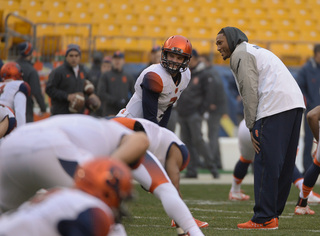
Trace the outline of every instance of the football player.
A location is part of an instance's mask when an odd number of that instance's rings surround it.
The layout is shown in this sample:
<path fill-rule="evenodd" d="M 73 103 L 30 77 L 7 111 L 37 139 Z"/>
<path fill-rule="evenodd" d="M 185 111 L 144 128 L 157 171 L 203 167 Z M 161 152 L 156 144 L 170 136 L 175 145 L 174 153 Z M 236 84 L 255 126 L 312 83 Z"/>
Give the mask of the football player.
<path fill-rule="evenodd" d="M 0 82 L 0 104 L 9 108 L 15 114 L 16 124 L 18 127 L 26 123 L 26 101 L 28 96 L 30 96 L 31 92 L 30 86 L 25 82 L 23 81 L 21 68 L 17 63 L 13 62 L 7 62 L 2 66 L 0 73 L 0 77 L 2 82 Z M 12 116 L 10 117 L 8 112 L 9 120 L 10 120 L 9 125 L 12 131 L 12 126 L 15 127 L 14 120 Z"/>
<path fill-rule="evenodd" d="M 145 119 L 139 118 L 130 119 L 128 118 L 117 117 L 113 119 L 120 123 L 133 130 L 138 131 L 145 131 L 149 139 L 150 145 L 148 150 L 151 151 L 160 162 L 162 166 L 165 170 L 172 183 L 175 187 L 179 194 L 181 198 L 182 196 L 179 188 L 180 178 L 180 172 L 188 165 L 189 159 L 189 154 L 187 149 L 184 143 L 172 132 L 165 128 L 159 126 L 154 123 L 149 121 Z M 195 220 L 197 224 L 200 228 L 208 227 L 208 223 L 197 220 Z M 172 219 L 172 226 L 175 227 L 176 225 Z"/>
<path fill-rule="evenodd" d="M 117 116 L 132 118 L 144 118 L 158 124 L 163 127 L 166 127 L 171 113 L 172 106 L 178 99 L 183 91 L 187 86 L 191 78 L 190 71 L 188 67 L 192 51 L 192 45 L 188 39 L 180 35 L 176 35 L 168 38 L 163 45 L 162 50 L 160 64 L 154 64 L 142 71 L 135 84 L 135 92 L 125 108 L 120 111 Z"/>
<path fill-rule="evenodd" d="M 245 120 L 242 120 L 239 125 L 238 138 L 239 148 L 241 156 L 234 169 L 233 176 L 232 186 L 229 195 L 229 200 L 236 201 L 242 201 L 249 200 L 251 196 L 244 194 L 241 190 L 241 184 L 247 172 L 249 165 L 253 162 L 255 153 L 251 140 L 249 129 L 245 126 Z M 292 180 L 294 185 L 302 192 L 303 186 L 302 187 L 303 180 L 303 175 L 299 171 L 297 167 L 295 166 Z M 309 195 L 309 203 L 320 203 L 320 195 L 311 191 Z"/>
<path fill-rule="evenodd" d="M 131 173 L 129 167 L 117 159 L 96 159 L 78 167 L 73 178 L 75 183 L 73 188 L 54 188 L 47 191 L 43 191 L 21 206 L 14 212 L 3 214 L 0 219 L 0 235 L 24 235 L 41 236 L 45 235 L 84 236 L 88 235 L 97 236 L 104 236 L 108 235 L 114 225 L 115 217 L 118 214 L 121 202 L 131 197 L 132 193 Z M 125 232 L 117 236 L 126 236 Z"/>
<path fill-rule="evenodd" d="M 319 135 L 320 129 L 319 130 L 320 115 L 320 106 L 317 106 L 307 113 L 307 120 L 308 124 L 317 143 L 317 147 L 316 151 L 313 156 L 314 156 L 313 162 L 306 171 L 304 177 L 302 187 L 300 190 L 298 202 L 295 209 L 295 215 L 312 215 L 316 213 L 308 207 L 307 203 L 309 202 L 312 195 L 312 190 L 317 180 L 320 173 L 320 149 L 319 151 L 320 146 L 318 145 L 319 139 Z"/>
<path fill-rule="evenodd" d="M 2 211 L 6 211 L 17 208 L 20 204 L 27 200 L 34 195 L 36 191 L 42 188 L 46 189 L 56 186 L 62 186 L 69 187 L 73 185 L 73 177 L 76 167 L 87 161 L 100 156 L 109 156 L 123 161 L 128 164 L 134 169 L 139 165 L 148 147 L 149 143 L 147 136 L 142 132 L 134 132 L 116 122 L 103 119 L 99 119 L 84 115 L 69 115 L 57 115 L 41 121 L 26 124 L 18 129 L 16 129 L 1 142 L 0 149 L 0 207 Z"/>
<path fill-rule="evenodd" d="M 15 116 L 12 110 L 8 107 L 4 106 L 0 104 L 0 139 L 10 133 L 16 126 L 16 121 Z"/>

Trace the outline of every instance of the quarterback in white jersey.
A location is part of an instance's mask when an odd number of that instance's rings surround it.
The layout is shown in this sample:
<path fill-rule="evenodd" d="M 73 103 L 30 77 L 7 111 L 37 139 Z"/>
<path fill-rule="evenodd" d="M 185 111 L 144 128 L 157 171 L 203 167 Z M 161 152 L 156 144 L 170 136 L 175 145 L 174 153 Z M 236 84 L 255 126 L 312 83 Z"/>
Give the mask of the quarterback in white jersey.
<path fill-rule="evenodd" d="M 56 236 L 60 235 L 69 236 L 84 236 L 88 235 L 97 236 L 107 236 L 113 229 L 115 218 L 121 202 L 132 195 L 132 186 L 130 169 L 123 163 L 115 159 L 96 159 L 85 164 L 77 169 L 75 176 L 75 188 L 54 188 L 35 195 L 32 199 L 21 206 L 15 211 L 4 214 L 0 217 L 0 235 L 5 236 L 15 235 L 24 236 Z M 116 236 L 126 236 L 125 232 Z"/>
<path fill-rule="evenodd" d="M 28 96 L 30 96 L 31 92 L 30 86 L 22 80 L 22 72 L 20 67 L 17 63 L 13 62 L 5 63 L 1 69 L 0 75 L 1 77 L 0 88 L 0 104 L 10 108 L 14 113 L 16 118 L 17 126 L 20 126 L 26 123 L 26 101 Z"/>
<path fill-rule="evenodd" d="M 1 142 L 0 149 L 0 208 L 4 211 L 17 208 L 22 203 L 33 196 L 36 191 L 42 188 L 50 188 L 56 186 L 64 186 L 69 187 L 73 185 L 73 175 L 75 170 L 78 165 L 98 157 L 109 156 L 122 160 L 134 168 L 139 164 L 149 144 L 147 136 L 142 132 L 134 132 L 121 125 L 116 122 L 103 119 L 98 119 L 84 115 L 72 115 L 57 115 L 41 121 L 27 124 L 15 130 Z"/>
<path fill-rule="evenodd" d="M 135 84 L 135 92 L 125 108 L 120 111 L 117 116 L 132 118 L 144 118 L 158 124 L 163 127 L 166 127 L 171 113 L 172 106 L 179 98 L 184 89 L 187 87 L 191 77 L 191 73 L 188 66 L 191 56 L 192 46 L 189 40 L 182 36 L 176 35 L 178 36 L 172 36 L 166 40 L 162 49 L 161 59 L 160 64 L 154 64 L 145 69 L 138 78 Z"/>

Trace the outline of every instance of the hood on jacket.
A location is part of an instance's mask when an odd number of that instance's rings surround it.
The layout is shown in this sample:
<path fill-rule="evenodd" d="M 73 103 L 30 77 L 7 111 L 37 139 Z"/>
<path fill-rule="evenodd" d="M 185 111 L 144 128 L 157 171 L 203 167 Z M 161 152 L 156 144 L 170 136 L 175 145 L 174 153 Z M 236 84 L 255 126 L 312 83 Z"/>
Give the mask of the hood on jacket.
<path fill-rule="evenodd" d="M 248 39 L 246 35 L 239 29 L 235 27 L 225 27 L 221 29 L 218 34 L 223 33 L 225 34 L 228 44 L 230 52 L 233 53 L 237 45 L 245 41 L 246 42 L 248 42 Z"/>

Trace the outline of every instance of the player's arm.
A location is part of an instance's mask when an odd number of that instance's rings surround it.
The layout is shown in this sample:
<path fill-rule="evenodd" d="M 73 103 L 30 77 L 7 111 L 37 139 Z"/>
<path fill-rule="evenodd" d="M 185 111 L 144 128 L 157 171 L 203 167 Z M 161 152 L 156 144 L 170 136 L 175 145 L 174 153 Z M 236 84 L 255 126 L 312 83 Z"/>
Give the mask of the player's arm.
<path fill-rule="evenodd" d="M 171 104 L 164 113 L 162 118 L 159 123 L 159 126 L 163 127 L 167 127 L 168 122 L 171 114 L 172 106 Z"/>
<path fill-rule="evenodd" d="M 54 70 L 49 74 L 49 78 L 47 83 L 46 86 L 46 92 L 51 99 L 54 99 L 60 101 L 69 101 L 68 98 L 68 94 L 66 91 L 59 89 L 59 85 L 63 79 L 64 79 L 62 74 Z"/>
<path fill-rule="evenodd" d="M 317 142 L 319 142 L 319 130 L 320 112 L 320 106 L 317 106 L 309 112 L 307 114 L 307 121 L 310 128 L 313 134 L 313 135 Z"/>
<path fill-rule="evenodd" d="M 46 112 L 46 107 L 42 93 L 41 89 L 39 76 L 37 71 L 32 71 L 30 75 L 29 84 L 32 89 L 31 92 L 32 95 L 36 100 L 40 108 L 41 112 Z"/>
<path fill-rule="evenodd" d="M 102 210 L 98 208 L 89 208 L 79 214 L 78 217 L 72 220 L 61 220 L 57 225 L 57 229 L 61 236 L 85 236 L 89 235 L 96 236 L 105 236 L 109 234 L 110 228 L 114 223 L 114 220 L 112 214 L 108 214 Z"/>
<path fill-rule="evenodd" d="M 15 95 L 14 100 L 14 110 L 16 118 L 17 123 L 17 127 L 18 127 L 26 123 L 26 105 L 27 97 L 31 95 L 31 90 L 29 85 L 25 82 L 21 84 L 18 91 Z"/>
<path fill-rule="evenodd" d="M 144 118 L 158 124 L 157 118 L 158 106 L 158 101 L 160 94 L 161 93 L 163 89 L 163 85 L 162 80 L 159 75 L 153 72 L 149 72 L 144 75 L 144 76 L 142 84 L 140 85 L 142 88 L 142 103 Z"/>
<path fill-rule="evenodd" d="M 111 157 L 119 159 L 130 165 L 131 168 L 135 168 L 139 165 L 142 160 L 142 158 L 145 154 L 147 149 L 149 146 L 149 141 L 147 135 L 143 132 L 135 132 L 123 136 L 120 142 L 120 144 L 116 151 L 112 153 Z"/>

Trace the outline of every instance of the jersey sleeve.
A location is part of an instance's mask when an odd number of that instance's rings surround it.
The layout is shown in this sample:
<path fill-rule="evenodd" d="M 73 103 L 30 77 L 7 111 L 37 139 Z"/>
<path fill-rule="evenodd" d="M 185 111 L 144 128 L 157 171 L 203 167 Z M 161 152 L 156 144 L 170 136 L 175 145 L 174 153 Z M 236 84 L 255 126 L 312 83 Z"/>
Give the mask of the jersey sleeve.
<path fill-rule="evenodd" d="M 18 91 L 23 93 L 27 97 L 31 95 L 31 89 L 28 83 L 27 82 L 23 82 L 19 87 L 19 90 Z"/>
<path fill-rule="evenodd" d="M 143 82 L 142 81 L 141 87 L 146 89 L 150 90 L 155 93 L 161 93 L 163 89 L 163 83 L 161 77 L 157 74 L 153 72 L 149 72 L 144 75 Z"/>
<path fill-rule="evenodd" d="M 77 218 L 70 220 L 62 220 L 58 223 L 57 228 L 58 232 L 63 236 L 84 236 L 88 235 L 97 236 L 104 236 L 108 235 L 111 227 L 114 223 L 114 219 L 111 213 L 107 214 L 106 212 L 99 208 L 89 208 L 80 213 Z"/>

